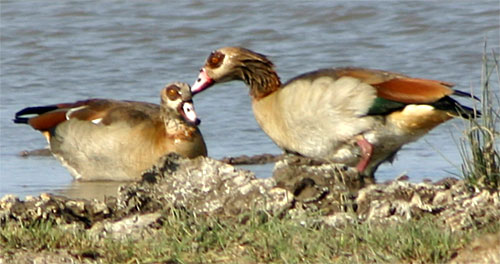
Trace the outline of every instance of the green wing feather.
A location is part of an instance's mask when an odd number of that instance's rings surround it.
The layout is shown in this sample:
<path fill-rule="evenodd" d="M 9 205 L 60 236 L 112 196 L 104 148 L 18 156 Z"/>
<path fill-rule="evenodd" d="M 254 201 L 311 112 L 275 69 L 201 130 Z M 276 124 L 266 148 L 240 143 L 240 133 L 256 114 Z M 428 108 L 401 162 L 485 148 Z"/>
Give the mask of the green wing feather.
<path fill-rule="evenodd" d="M 403 109 L 407 104 L 386 99 L 379 97 L 378 97 L 374 100 L 373 104 L 368 111 L 367 115 L 385 115 L 397 110 Z"/>

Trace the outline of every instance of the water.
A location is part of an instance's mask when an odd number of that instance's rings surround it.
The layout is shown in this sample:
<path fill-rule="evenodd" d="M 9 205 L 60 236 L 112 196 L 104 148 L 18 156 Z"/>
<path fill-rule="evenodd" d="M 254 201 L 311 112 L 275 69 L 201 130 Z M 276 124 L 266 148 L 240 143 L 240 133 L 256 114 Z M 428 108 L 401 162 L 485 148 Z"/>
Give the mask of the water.
<path fill-rule="evenodd" d="M 286 2 L 261 1 L 253 3 L 222 1 L 184 1 L 177 3 L 164 3 L 157 1 L 1 1 L 0 46 L 1 63 L 0 196 L 11 193 L 21 196 L 52 192 L 78 196 L 92 191 L 112 193 L 117 187 L 109 183 L 76 183 L 62 166 L 51 157 L 19 157 L 19 151 L 46 147 L 45 139 L 30 127 L 11 123 L 14 113 L 24 107 L 65 102 L 95 97 L 159 102 L 159 91 L 167 82 L 182 81 L 193 83 L 202 64 L 210 51 L 223 46 L 240 45 L 268 55 L 275 63 L 283 81 L 304 72 L 325 67 L 356 66 L 401 72 L 416 77 L 437 79 L 455 83 L 457 88 L 468 91 L 471 86 L 477 87 L 479 83 L 483 42 L 488 37 L 490 48 L 499 50 L 499 1 L 476 1 L 366 2 L 348 1 Z M 253 117 L 247 90 L 240 81 L 220 85 L 196 96 L 195 101 L 197 111 L 202 120 L 201 128 L 208 146 L 210 157 L 246 155 L 281 152 L 260 129 Z M 434 180 L 458 174 L 459 155 L 451 135 L 460 136 L 460 121 L 453 121 L 440 126 L 424 138 L 403 148 L 393 165 L 383 165 L 376 174 L 379 181 L 391 179 L 406 171 L 413 182 L 427 178 Z M 273 165 L 244 167 L 263 177 L 269 176 Z"/>

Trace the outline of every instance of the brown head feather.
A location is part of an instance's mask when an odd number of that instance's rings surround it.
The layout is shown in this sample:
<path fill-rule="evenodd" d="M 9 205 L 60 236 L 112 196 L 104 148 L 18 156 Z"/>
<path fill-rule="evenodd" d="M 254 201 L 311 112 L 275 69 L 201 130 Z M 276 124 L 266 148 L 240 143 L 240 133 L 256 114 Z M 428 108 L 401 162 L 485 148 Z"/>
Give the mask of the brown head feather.
<path fill-rule="evenodd" d="M 277 90 L 281 85 L 280 79 L 275 71 L 273 63 L 263 55 L 241 47 L 224 47 L 212 53 L 207 60 L 205 67 L 210 77 L 216 82 L 224 82 L 238 79 L 243 81 L 250 86 L 250 95 L 255 99 L 260 99 Z M 211 59 L 215 56 L 224 58 L 222 63 L 214 63 Z"/>

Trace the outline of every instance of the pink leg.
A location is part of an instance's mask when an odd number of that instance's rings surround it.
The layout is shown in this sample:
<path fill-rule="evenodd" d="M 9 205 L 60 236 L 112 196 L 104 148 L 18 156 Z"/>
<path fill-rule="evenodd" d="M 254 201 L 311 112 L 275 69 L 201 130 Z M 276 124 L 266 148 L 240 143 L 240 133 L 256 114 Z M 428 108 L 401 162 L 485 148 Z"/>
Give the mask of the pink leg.
<path fill-rule="evenodd" d="M 373 152 L 373 145 L 366 140 L 365 138 L 361 136 L 356 142 L 361 149 L 361 158 L 356 168 L 360 173 L 364 171 L 366 168 L 369 162 Z"/>

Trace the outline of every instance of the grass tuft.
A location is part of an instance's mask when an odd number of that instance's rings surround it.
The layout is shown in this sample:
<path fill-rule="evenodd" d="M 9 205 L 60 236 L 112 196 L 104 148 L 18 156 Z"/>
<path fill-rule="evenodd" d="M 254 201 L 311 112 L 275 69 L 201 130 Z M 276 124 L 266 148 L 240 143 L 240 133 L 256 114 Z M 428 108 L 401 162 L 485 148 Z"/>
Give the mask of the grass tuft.
<path fill-rule="evenodd" d="M 500 157 L 499 153 L 500 127 L 500 99 L 497 94 L 500 89 L 500 71 L 497 56 L 493 51 L 488 55 L 485 44 L 482 63 L 481 90 L 481 103 L 480 110 L 482 114 L 480 120 L 469 120 L 468 127 L 465 132 L 465 136 L 461 140 L 459 148 L 463 163 L 462 166 L 462 173 L 465 180 L 471 187 L 482 189 L 488 189 L 494 191 L 498 191 L 500 186 Z M 496 86 L 497 92 L 492 91 Z M 492 79 L 496 74 L 496 80 Z"/>

